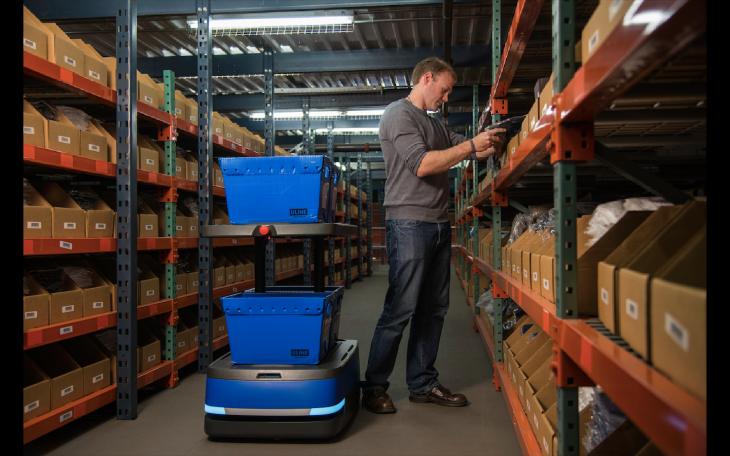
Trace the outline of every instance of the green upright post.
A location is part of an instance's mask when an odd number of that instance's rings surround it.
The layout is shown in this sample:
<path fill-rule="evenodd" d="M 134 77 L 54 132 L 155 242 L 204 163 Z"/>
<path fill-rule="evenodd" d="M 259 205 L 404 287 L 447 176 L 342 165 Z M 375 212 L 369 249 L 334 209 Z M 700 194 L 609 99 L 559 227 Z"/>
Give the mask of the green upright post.
<path fill-rule="evenodd" d="M 577 206 L 576 165 L 575 161 L 559 161 L 554 164 L 554 189 L 556 265 L 555 291 L 556 297 L 556 318 L 573 319 L 578 318 L 577 299 L 577 247 L 576 216 Z M 574 53 L 575 39 L 575 0 L 562 0 L 552 2 L 552 47 L 553 89 L 555 94 L 561 92 L 572 78 L 575 71 L 575 57 Z M 557 388 L 558 448 L 558 456 L 578 456 L 580 447 L 578 395 L 578 388 L 561 386 Z"/>
<path fill-rule="evenodd" d="M 492 0 L 492 55 L 492 91 L 496 84 L 496 79 L 501 59 L 502 46 L 501 43 L 501 0 Z M 499 161 L 494 157 L 492 157 L 493 176 L 501 168 Z M 501 114 L 492 114 L 492 124 L 501 121 Z"/>
<path fill-rule="evenodd" d="M 164 99 L 163 110 L 168 113 L 175 114 L 175 75 L 173 71 L 169 70 L 164 70 L 163 74 L 164 80 Z M 176 299 L 177 295 L 177 265 L 165 263 L 165 285 L 164 295 L 165 299 Z M 175 360 L 177 355 L 176 351 L 177 345 L 177 329 L 175 325 L 165 325 L 165 343 L 163 354 L 165 360 Z M 176 222 L 177 202 L 164 202 L 166 224 L 164 229 L 165 237 L 176 237 Z M 175 177 L 176 149 L 176 140 L 164 141 L 165 159 L 165 174 Z M 175 308 L 172 312 L 176 312 Z M 168 319 L 165 323 L 169 323 Z"/>
<path fill-rule="evenodd" d="M 478 92 L 478 86 L 476 83 L 473 87 L 473 99 L 472 114 L 473 118 L 472 127 L 472 138 L 477 135 L 478 127 L 479 115 Z"/>
<path fill-rule="evenodd" d="M 492 90 L 494 89 L 501 59 L 502 48 L 501 39 L 501 0 L 492 0 L 492 41 L 493 45 L 492 50 Z M 502 318 L 502 308 L 503 300 L 500 298 L 494 298 L 494 331 L 493 338 L 495 346 L 495 362 L 499 363 L 503 361 Z M 493 241 L 494 270 L 501 270 L 501 207 L 493 205 L 492 210 Z M 494 157 L 492 157 L 493 176 L 499 169 L 499 161 Z M 492 124 L 501 121 L 501 114 L 492 114 Z M 495 205 L 495 200 L 491 202 Z"/>

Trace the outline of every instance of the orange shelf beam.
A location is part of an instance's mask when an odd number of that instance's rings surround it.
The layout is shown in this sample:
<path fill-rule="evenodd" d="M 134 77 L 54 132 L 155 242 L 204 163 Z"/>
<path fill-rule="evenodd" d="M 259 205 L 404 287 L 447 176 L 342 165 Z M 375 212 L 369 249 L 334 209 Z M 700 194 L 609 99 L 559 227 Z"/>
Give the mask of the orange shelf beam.
<path fill-rule="evenodd" d="M 107 312 L 107 313 L 37 328 L 28 331 L 23 333 L 23 350 L 63 340 L 81 335 L 116 326 L 116 312 Z"/>

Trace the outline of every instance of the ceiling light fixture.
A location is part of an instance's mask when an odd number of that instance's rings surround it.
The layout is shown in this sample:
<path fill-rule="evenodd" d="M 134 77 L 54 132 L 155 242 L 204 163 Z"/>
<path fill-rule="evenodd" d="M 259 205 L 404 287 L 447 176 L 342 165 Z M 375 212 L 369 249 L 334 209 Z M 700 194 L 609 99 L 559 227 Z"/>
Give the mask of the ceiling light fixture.
<path fill-rule="evenodd" d="M 354 12 L 347 10 L 338 10 L 336 11 L 319 11 L 294 13 L 259 13 L 242 15 L 228 14 L 218 14 L 210 19 L 213 36 L 248 35 L 292 34 L 327 33 L 350 32 L 354 31 Z M 187 17 L 187 24 L 190 29 L 196 30 L 198 25 L 196 16 Z"/>

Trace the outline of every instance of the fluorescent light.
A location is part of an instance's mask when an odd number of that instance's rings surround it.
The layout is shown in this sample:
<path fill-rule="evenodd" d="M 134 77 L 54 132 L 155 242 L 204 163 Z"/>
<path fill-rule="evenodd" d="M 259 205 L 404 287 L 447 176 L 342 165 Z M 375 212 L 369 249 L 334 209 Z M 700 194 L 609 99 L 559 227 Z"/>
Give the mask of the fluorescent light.
<path fill-rule="evenodd" d="M 349 128 L 346 127 L 342 128 L 333 128 L 333 133 L 354 132 L 359 132 L 379 133 L 379 128 L 359 128 L 355 127 Z M 317 129 L 315 133 L 323 133 L 325 134 L 329 131 L 326 129 Z"/>
<path fill-rule="evenodd" d="M 243 54 L 243 51 L 239 48 L 236 46 L 231 46 L 230 48 L 231 54 L 237 55 L 239 54 Z"/>
<path fill-rule="evenodd" d="M 334 16 L 323 15 L 325 16 L 297 17 L 280 17 L 258 18 L 232 18 L 210 19 L 212 29 L 252 29 L 266 27 L 281 27 L 330 25 L 353 24 L 354 18 L 346 15 Z M 199 27 L 196 19 L 187 21 L 189 27 L 195 29 Z"/>
<path fill-rule="evenodd" d="M 179 53 L 180 51 L 181 56 L 191 56 L 194 55 L 187 50 L 188 49 L 183 48 L 179 48 Z"/>
<path fill-rule="evenodd" d="M 384 109 L 378 109 L 374 110 L 350 110 L 346 111 L 346 115 L 349 116 L 380 116 L 384 113 Z"/>
<path fill-rule="evenodd" d="M 166 49 L 162 49 L 163 56 L 166 57 L 175 56 L 175 54 L 171 52 Z"/>
<path fill-rule="evenodd" d="M 220 48 L 214 46 L 213 49 L 213 54 L 216 55 L 226 55 L 226 52 Z"/>
<path fill-rule="evenodd" d="M 248 46 L 246 47 L 250 53 L 260 53 L 259 49 L 253 46 Z"/>
<path fill-rule="evenodd" d="M 282 52 L 286 53 L 291 52 L 293 52 L 292 48 L 290 46 L 286 45 L 280 45 Z"/>
<path fill-rule="evenodd" d="M 303 118 L 303 111 L 275 111 L 274 118 Z M 337 111 L 310 111 L 310 118 L 321 117 L 337 117 L 341 116 L 341 112 Z M 254 112 L 249 114 L 249 118 L 254 119 L 262 119 L 266 116 L 264 112 Z"/>

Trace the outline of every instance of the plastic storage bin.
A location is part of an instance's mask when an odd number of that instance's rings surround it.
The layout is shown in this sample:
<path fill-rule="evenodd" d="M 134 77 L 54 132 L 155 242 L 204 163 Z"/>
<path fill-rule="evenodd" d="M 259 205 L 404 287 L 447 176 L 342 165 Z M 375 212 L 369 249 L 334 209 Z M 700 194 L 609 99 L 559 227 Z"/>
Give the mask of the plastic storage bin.
<path fill-rule="evenodd" d="M 327 287 L 323 293 L 313 293 L 313 287 L 267 287 L 267 293 L 256 293 L 251 290 L 221 298 L 221 302 L 225 313 L 231 354 L 231 359 L 234 364 L 278 364 L 287 365 L 318 364 L 336 343 L 339 330 L 339 319 L 344 287 Z"/>
<path fill-rule="evenodd" d="M 315 223 L 319 222 L 334 223 L 334 210 L 330 206 L 332 178 L 334 165 L 326 156 L 318 155 L 302 156 L 242 157 L 218 158 L 223 174 L 228 212 L 231 224 L 267 223 Z"/>

